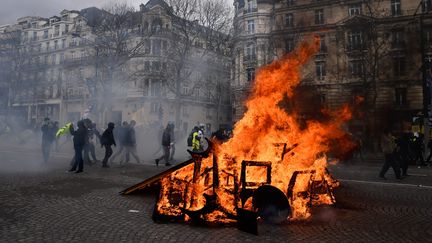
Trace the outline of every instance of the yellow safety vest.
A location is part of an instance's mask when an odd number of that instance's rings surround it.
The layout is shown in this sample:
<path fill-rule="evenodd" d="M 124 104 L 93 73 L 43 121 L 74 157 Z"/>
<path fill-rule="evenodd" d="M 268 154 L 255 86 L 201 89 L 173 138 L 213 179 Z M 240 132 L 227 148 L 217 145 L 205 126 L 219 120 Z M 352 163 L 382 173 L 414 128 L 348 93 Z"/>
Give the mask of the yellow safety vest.
<path fill-rule="evenodd" d="M 192 145 L 192 149 L 195 150 L 199 150 L 200 148 L 200 142 L 198 138 L 198 132 L 194 132 L 193 134 Z"/>

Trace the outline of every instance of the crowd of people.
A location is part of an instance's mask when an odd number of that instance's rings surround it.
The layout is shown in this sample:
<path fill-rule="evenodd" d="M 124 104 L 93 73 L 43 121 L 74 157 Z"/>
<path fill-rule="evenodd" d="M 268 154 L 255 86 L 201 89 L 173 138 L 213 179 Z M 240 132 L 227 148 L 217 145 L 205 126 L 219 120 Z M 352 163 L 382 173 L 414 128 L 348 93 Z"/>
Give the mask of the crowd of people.
<path fill-rule="evenodd" d="M 101 135 L 96 124 L 89 119 L 83 119 L 77 122 L 77 128 L 71 123 L 66 124 L 64 127 L 60 128 L 58 122 L 45 118 L 41 127 L 42 137 L 42 149 L 43 159 L 45 163 L 48 161 L 53 145 L 58 149 L 59 145 L 58 141 L 60 136 L 64 135 L 73 137 L 73 146 L 75 154 L 71 162 L 71 167 L 69 171 L 79 173 L 83 172 L 84 164 L 91 165 L 100 162 L 96 157 L 96 151 L 95 147 L 98 140 L 101 147 L 105 149 L 105 154 L 101 164 L 103 168 L 109 168 L 111 163 L 120 156 L 120 165 L 128 163 L 131 155 L 137 163 L 141 163 L 141 160 L 137 153 L 137 144 L 135 128 L 136 123 L 133 119 L 129 122 L 125 121 L 120 126 L 116 127 L 111 121 Z M 424 166 L 431 163 L 432 153 L 425 159 L 423 155 L 424 146 L 422 134 L 414 134 L 409 131 L 405 131 L 395 136 L 395 133 L 390 130 L 385 130 L 380 139 L 381 150 L 384 154 L 384 163 L 379 174 L 379 178 L 386 179 L 385 175 L 389 168 L 393 168 L 396 179 L 402 179 L 408 175 L 408 164 L 414 164 Z M 163 153 L 154 160 L 157 167 L 163 159 L 165 166 L 171 166 L 175 152 L 175 131 L 174 123 L 169 122 L 160 134 L 160 149 L 154 154 Z M 205 150 L 206 145 L 204 124 L 193 127 L 187 138 L 187 145 L 192 152 L 201 152 Z M 220 129 L 211 135 L 207 134 L 214 141 L 223 143 L 229 139 L 231 135 L 228 129 Z M 428 144 L 428 148 L 432 151 L 432 139 Z M 117 146 L 117 151 L 113 154 L 112 146 Z"/>
<path fill-rule="evenodd" d="M 120 158 L 119 165 L 125 164 L 130 161 L 130 155 L 134 158 L 137 163 L 141 163 L 141 160 L 137 153 L 137 143 L 135 127 L 136 123 L 134 120 L 122 122 L 121 126 L 117 126 L 113 123 L 109 122 L 101 135 L 95 123 L 88 119 L 83 119 L 77 122 L 76 127 L 72 123 L 68 123 L 64 126 L 60 128 L 58 122 L 52 122 L 49 118 L 45 118 L 41 128 L 42 134 L 42 152 L 45 162 L 47 162 L 54 142 L 57 148 L 59 137 L 66 136 L 66 141 L 72 138 L 74 151 L 74 156 L 70 163 L 70 172 L 80 173 L 84 171 L 84 164 L 91 165 L 101 162 L 103 168 L 109 168 L 112 163 L 118 158 Z M 160 134 L 160 148 L 155 154 L 162 151 L 162 155 L 155 159 L 156 166 L 159 166 L 159 162 L 163 159 L 165 166 L 171 166 L 175 152 L 175 125 L 170 121 Z M 205 141 L 204 126 L 200 125 L 193 128 L 188 138 L 187 144 L 193 152 L 200 152 L 204 150 L 206 145 Z M 212 138 L 221 142 L 228 140 L 229 135 L 226 129 L 220 129 L 211 135 Z M 99 161 L 96 157 L 96 146 L 98 142 L 105 151 L 103 160 Z M 114 154 L 112 146 L 118 147 Z"/>
<path fill-rule="evenodd" d="M 432 156 L 432 152 L 429 155 L 427 159 L 424 158 L 423 153 L 424 148 L 423 139 L 424 141 L 423 134 L 414 134 L 409 131 L 405 131 L 397 135 L 389 129 L 386 129 L 383 133 L 380 140 L 381 149 L 384 154 L 384 163 L 379 174 L 379 178 L 386 179 L 385 175 L 390 167 L 393 169 L 396 179 L 400 180 L 405 177 L 409 176 L 408 171 L 409 164 L 415 164 L 421 166 L 430 165 L 430 160 Z M 429 151 L 432 151 L 432 139 L 428 144 Z"/>

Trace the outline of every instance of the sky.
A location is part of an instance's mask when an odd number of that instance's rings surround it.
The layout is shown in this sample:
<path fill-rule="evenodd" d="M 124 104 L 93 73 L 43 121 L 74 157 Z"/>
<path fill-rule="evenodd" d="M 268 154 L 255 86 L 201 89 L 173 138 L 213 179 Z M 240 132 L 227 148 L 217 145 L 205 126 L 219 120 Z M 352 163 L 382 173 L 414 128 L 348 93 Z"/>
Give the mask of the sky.
<path fill-rule="evenodd" d="M 15 23 L 18 18 L 26 16 L 31 16 L 50 17 L 59 14 L 63 9 L 72 10 L 81 10 L 81 9 L 94 6 L 95 7 L 101 8 L 112 2 L 114 0 L 0 0 L 0 25 L 11 24 Z M 122 0 L 137 9 L 139 9 L 139 5 L 148 1 L 146 0 Z"/>

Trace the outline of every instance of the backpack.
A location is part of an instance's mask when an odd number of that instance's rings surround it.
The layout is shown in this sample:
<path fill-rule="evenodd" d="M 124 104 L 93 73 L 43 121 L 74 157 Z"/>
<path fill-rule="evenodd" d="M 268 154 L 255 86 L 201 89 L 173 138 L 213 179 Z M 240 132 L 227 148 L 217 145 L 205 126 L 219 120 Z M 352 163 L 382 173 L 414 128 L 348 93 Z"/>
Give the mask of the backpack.
<path fill-rule="evenodd" d="M 190 147 L 192 146 L 193 136 L 193 132 L 191 132 L 188 137 L 187 140 L 187 146 Z"/>

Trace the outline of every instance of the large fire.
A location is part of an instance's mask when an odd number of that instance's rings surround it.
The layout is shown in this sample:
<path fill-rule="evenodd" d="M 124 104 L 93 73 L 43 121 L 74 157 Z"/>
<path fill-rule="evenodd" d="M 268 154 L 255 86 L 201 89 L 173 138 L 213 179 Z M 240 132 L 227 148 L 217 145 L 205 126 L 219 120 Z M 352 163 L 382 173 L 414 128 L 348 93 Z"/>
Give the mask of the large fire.
<path fill-rule="evenodd" d="M 339 150 L 347 150 L 353 147 L 352 143 L 346 140 L 346 133 L 343 129 L 343 124 L 352 117 L 349 107 L 343 107 L 336 111 L 324 111 L 328 118 L 323 121 L 313 120 L 303 121 L 295 110 L 287 111 L 281 102 L 292 97 L 301 80 L 301 67 L 318 51 L 319 41 L 317 36 L 310 42 L 304 42 L 292 53 L 259 70 L 250 95 L 246 103 L 247 110 L 242 119 L 236 123 L 232 139 L 222 144 L 212 144 L 210 153 L 205 156 L 194 155 L 194 161 L 164 177 L 161 182 L 161 190 L 155 210 L 159 215 L 178 217 L 182 220 L 193 220 L 197 218 L 209 222 L 232 222 L 236 220 L 240 209 L 265 215 L 269 205 L 274 201 L 275 207 L 279 204 L 284 204 L 284 196 L 289 203 L 289 213 L 279 212 L 275 213 L 291 220 L 306 219 L 311 215 L 310 209 L 311 205 L 330 204 L 335 202 L 331 191 L 338 183 L 329 176 L 326 167 L 329 160 L 326 155 L 336 143 Z"/>

